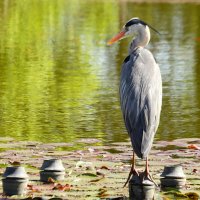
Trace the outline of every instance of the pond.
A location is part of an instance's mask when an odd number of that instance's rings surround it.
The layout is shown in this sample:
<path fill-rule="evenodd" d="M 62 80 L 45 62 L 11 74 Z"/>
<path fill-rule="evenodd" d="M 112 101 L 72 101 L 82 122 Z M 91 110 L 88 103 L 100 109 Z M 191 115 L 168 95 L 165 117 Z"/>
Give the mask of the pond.
<path fill-rule="evenodd" d="M 133 17 L 139 17 L 153 26 L 161 32 L 160 36 L 152 32 L 152 39 L 148 47 L 154 55 L 159 63 L 163 81 L 163 104 L 160 124 L 155 140 L 170 140 L 185 137 L 199 137 L 200 131 L 200 21 L 200 4 L 135 3 L 123 1 L 107 0 L 84 0 L 60 0 L 56 1 L 40 0 L 11 0 L 1 0 L 0 5 L 0 112 L 0 137 L 6 136 L 13 137 L 17 140 L 31 140 L 45 142 L 70 142 L 82 138 L 98 138 L 104 146 L 112 142 L 127 141 L 128 137 L 123 122 L 120 110 L 118 90 L 121 65 L 127 54 L 127 50 L 131 39 L 124 40 L 110 47 L 105 44 L 110 38 L 118 32 L 126 21 Z"/>

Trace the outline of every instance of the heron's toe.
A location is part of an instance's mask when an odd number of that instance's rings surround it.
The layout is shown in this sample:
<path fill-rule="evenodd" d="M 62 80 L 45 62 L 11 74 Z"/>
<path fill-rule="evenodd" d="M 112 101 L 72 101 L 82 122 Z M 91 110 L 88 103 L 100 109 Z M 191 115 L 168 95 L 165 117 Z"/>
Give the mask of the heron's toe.
<path fill-rule="evenodd" d="M 155 185 L 157 187 L 159 186 L 157 184 L 149 173 L 146 173 L 146 171 L 140 174 L 140 178 L 142 185 Z"/>

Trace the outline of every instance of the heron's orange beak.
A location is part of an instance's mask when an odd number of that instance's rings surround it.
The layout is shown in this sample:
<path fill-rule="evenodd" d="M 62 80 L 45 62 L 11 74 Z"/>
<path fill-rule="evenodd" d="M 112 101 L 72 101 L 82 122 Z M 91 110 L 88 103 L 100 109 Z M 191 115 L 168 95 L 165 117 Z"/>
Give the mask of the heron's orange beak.
<path fill-rule="evenodd" d="M 108 44 L 106 45 L 111 45 L 121 39 L 122 39 L 126 32 L 124 31 L 122 31 L 119 33 L 106 43 Z"/>

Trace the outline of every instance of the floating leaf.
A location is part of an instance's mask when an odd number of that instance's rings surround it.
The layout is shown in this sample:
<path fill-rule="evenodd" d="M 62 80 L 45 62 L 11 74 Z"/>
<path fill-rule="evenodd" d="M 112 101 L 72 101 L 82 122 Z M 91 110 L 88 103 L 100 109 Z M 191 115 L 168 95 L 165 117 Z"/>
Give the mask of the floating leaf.
<path fill-rule="evenodd" d="M 96 174 L 99 175 L 103 176 L 104 178 L 105 174 L 104 173 L 97 171 Z"/>
<path fill-rule="evenodd" d="M 110 170 L 107 166 L 101 166 L 100 169 L 103 169 Z"/>
<path fill-rule="evenodd" d="M 34 192 L 40 193 L 41 191 L 37 188 L 35 188 L 35 186 L 28 184 L 27 186 L 28 190 L 30 190 L 29 194 L 31 192 L 32 193 L 36 193 Z"/>
<path fill-rule="evenodd" d="M 192 144 L 187 147 L 190 149 L 200 150 L 200 147 L 196 146 L 198 145 Z"/>
<path fill-rule="evenodd" d="M 105 177 L 104 174 L 101 178 L 92 180 L 88 182 L 97 182 L 103 179 Z"/>
<path fill-rule="evenodd" d="M 59 183 L 55 185 L 52 189 L 53 190 L 67 191 L 70 191 L 71 190 L 71 186 L 69 184 L 63 185 Z"/>
<path fill-rule="evenodd" d="M 199 171 L 197 169 L 192 169 L 194 170 L 191 172 L 196 173 Z"/>
<path fill-rule="evenodd" d="M 27 187 L 30 191 L 31 190 L 33 189 L 33 185 L 28 184 Z"/>
<path fill-rule="evenodd" d="M 176 159 L 176 158 L 180 158 L 182 157 L 177 154 L 173 154 L 169 157 Z"/>
<path fill-rule="evenodd" d="M 47 181 L 49 183 L 55 183 L 56 182 L 53 178 L 49 177 Z"/>
<path fill-rule="evenodd" d="M 97 177 L 97 175 L 92 173 L 82 173 L 84 174 L 80 174 L 84 176 Z"/>

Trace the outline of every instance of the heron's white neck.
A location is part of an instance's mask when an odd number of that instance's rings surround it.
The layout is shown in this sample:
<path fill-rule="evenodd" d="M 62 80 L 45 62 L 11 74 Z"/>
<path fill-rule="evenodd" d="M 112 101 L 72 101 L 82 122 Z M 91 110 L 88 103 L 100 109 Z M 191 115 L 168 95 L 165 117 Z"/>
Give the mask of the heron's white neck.
<path fill-rule="evenodd" d="M 150 31 L 147 25 L 146 27 L 144 26 L 138 26 L 136 32 L 136 36 L 132 42 L 131 43 L 129 49 L 129 54 L 131 54 L 136 48 L 140 47 L 144 47 L 149 43 L 150 39 Z"/>

